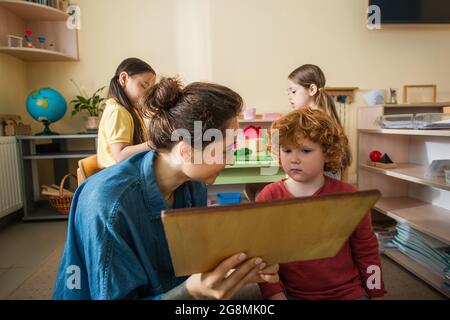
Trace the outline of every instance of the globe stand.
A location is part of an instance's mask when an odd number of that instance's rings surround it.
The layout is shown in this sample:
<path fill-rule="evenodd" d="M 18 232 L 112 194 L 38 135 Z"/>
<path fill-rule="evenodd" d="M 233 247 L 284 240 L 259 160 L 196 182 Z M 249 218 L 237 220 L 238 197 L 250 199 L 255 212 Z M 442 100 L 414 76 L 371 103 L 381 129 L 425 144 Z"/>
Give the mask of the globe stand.
<path fill-rule="evenodd" d="M 49 125 L 52 123 L 47 120 L 43 120 L 41 121 L 45 127 L 43 132 L 36 134 L 36 136 L 56 135 L 60 135 L 59 134 L 54 132 L 50 130 Z"/>

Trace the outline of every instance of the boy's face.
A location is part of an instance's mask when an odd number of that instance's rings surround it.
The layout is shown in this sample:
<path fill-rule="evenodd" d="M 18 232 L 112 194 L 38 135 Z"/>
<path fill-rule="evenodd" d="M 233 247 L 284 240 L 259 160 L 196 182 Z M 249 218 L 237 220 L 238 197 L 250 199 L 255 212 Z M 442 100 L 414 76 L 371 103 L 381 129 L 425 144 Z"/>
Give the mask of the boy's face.
<path fill-rule="evenodd" d="M 322 150 L 321 145 L 313 142 L 308 139 L 301 139 L 298 146 L 291 145 L 281 146 L 280 149 L 280 160 L 284 171 L 294 180 L 298 182 L 307 182 L 311 181 L 319 175 L 323 175 L 324 171 L 325 157 Z"/>

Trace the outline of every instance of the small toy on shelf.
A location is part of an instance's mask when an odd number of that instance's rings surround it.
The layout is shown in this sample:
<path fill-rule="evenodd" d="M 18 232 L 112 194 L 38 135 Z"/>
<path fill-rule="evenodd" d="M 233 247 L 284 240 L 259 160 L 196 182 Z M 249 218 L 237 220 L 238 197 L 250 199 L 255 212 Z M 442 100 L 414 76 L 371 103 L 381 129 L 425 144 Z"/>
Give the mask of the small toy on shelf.
<path fill-rule="evenodd" d="M 263 119 L 270 120 L 276 120 L 282 116 L 282 114 L 280 113 L 264 113 L 262 116 Z"/>
<path fill-rule="evenodd" d="M 396 104 L 398 103 L 397 90 L 397 89 L 390 88 L 390 104 Z"/>
<path fill-rule="evenodd" d="M 37 38 L 39 39 L 38 40 L 40 49 L 46 49 L 45 46 L 46 38 L 42 36 Z"/>
<path fill-rule="evenodd" d="M 382 157 L 382 153 L 380 151 L 376 150 L 375 150 L 371 152 L 369 156 L 371 161 L 375 162 L 379 162 L 380 161 Z"/>
<path fill-rule="evenodd" d="M 252 150 L 248 148 L 242 148 L 234 151 L 234 155 L 237 161 L 238 160 L 247 160 L 252 153 Z"/>
<path fill-rule="evenodd" d="M 449 169 L 445 169 L 444 171 L 445 175 L 445 179 L 447 185 L 448 183 L 450 186 L 450 167 Z"/>
<path fill-rule="evenodd" d="M 269 148 L 270 150 L 269 141 L 269 137 L 266 129 L 250 125 L 242 131 L 242 133 L 238 136 L 236 149 L 243 149 L 245 148 L 251 151 L 251 157 L 247 156 L 246 161 L 263 161 L 269 157 Z"/>
<path fill-rule="evenodd" d="M 256 127 L 252 125 L 246 127 L 243 131 L 245 138 L 246 139 L 256 139 L 261 138 L 261 127 Z"/>
<path fill-rule="evenodd" d="M 217 204 L 220 205 L 239 204 L 241 203 L 241 194 L 239 193 L 228 193 L 222 192 L 224 193 L 218 193 L 217 196 Z"/>
<path fill-rule="evenodd" d="M 252 107 L 254 108 L 248 108 L 244 109 L 244 120 L 252 120 L 256 119 L 256 108 Z"/>
<path fill-rule="evenodd" d="M 27 29 L 26 31 L 25 29 L 25 33 L 26 47 L 29 48 L 33 48 L 32 39 L 32 33 L 33 33 L 31 29 Z"/>
<path fill-rule="evenodd" d="M 390 169 L 398 167 L 386 153 L 382 155 L 381 151 L 375 150 L 370 153 L 369 158 L 370 156 L 370 160 L 367 161 L 367 165 L 375 167 L 377 167 L 385 169 Z"/>
<path fill-rule="evenodd" d="M 26 136 L 31 135 L 31 127 L 30 125 L 26 125 L 19 121 L 13 120 L 5 120 L 3 125 L 4 127 L 4 135 L 7 136 Z"/>
<path fill-rule="evenodd" d="M 7 36 L 8 40 L 8 47 L 13 48 L 19 48 L 23 47 L 23 38 L 21 37 L 16 36 L 12 35 L 9 35 Z"/>

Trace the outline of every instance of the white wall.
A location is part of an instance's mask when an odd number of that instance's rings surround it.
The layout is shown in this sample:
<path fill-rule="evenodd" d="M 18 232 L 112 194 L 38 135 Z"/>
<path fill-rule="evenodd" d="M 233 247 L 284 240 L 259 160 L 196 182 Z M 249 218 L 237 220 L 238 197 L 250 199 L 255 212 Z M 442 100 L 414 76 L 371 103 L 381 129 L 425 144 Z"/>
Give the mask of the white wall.
<path fill-rule="evenodd" d="M 100 86 L 107 85 L 119 62 L 128 56 L 137 56 L 147 61 L 162 75 L 180 74 L 186 81 L 209 80 L 230 86 L 243 96 L 247 105 L 256 106 L 259 112 L 286 112 L 290 110 L 286 96 L 286 76 L 296 67 L 305 63 L 318 64 L 325 72 L 329 86 L 355 86 L 360 88 L 354 105 L 349 107 L 348 130 L 353 148 L 355 148 L 356 106 L 364 104 L 361 93 L 374 88 L 401 88 L 405 84 L 438 84 L 438 100 L 450 100 L 450 26 L 407 26 L 387 27 L 372 31 L 365 27 L 366 0 L 167 0 L 77 0 L 81 8 L 82 28 L 79 32 L 81 62 L 63 63 L 22 63 L 0 54 L 0 66 L 14 81 L 3 79 L 0 88 L 0 100 L 4 105 L 15 105 L 5 113 L 13 113 L 23 106 L 24 93 L 40 87 L 49 86 L 61 91 L 69 101 L 77 93 L 69 79 L 74 78 L 92 92 Z M 82 129 L 82 117 L 71 118 L 68 112 L 64 120 L 54 125 L 56 131 L 78 131 Z M 10 92 L 19 91 L 16 99 Z M 28 117 L 28 123 L 35 122 Z M 33 128 L 41 128 L 38 123 Z"/>

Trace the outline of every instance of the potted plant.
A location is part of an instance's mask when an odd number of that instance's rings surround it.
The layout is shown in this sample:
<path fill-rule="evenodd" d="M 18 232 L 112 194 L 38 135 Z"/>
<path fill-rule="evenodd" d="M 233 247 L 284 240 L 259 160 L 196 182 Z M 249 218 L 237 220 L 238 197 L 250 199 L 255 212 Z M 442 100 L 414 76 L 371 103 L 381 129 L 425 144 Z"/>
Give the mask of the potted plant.
<path fill-rule="evenodd" d="M 87 130 L 98 130 L 100 119 L 100 115 L 103 110 L 102 106 L 105 99 L 101 97 L 101 92 L 106 88 L 104 87 L 100 88 L 90 97 L 86 94 L 85 90 L 78 85 L 72 78 L 71 80 L 78 89 L 79 95 L 69 103 L 73 106 L 72 117 L 81 111 L 85 111 L 88 115 L 85 121 L 85 126 Z"/>

